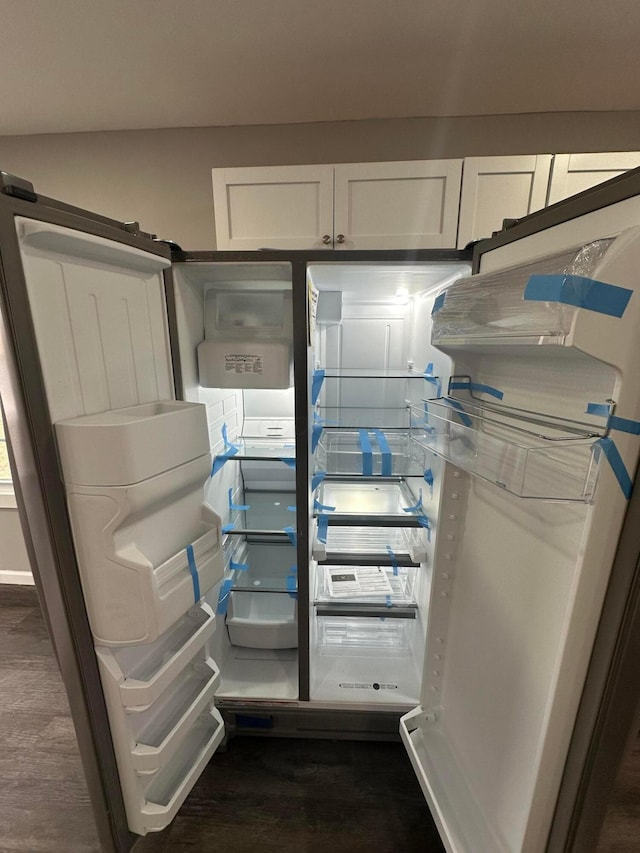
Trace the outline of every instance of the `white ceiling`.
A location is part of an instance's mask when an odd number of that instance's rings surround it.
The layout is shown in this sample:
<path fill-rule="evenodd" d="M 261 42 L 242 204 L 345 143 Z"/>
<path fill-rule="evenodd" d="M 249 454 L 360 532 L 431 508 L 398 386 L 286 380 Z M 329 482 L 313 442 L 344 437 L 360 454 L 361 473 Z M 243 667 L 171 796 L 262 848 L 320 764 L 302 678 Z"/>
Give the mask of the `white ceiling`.
<path fill-rule="evenodd" d="M 0 135 L 54 132 L 301 122 L 393 117 L 472 115 L 531 112 L 640 109 L 640 1 L 632 0 L 584 3 L 576 0 L 299 0 L 0 0 Z"/>

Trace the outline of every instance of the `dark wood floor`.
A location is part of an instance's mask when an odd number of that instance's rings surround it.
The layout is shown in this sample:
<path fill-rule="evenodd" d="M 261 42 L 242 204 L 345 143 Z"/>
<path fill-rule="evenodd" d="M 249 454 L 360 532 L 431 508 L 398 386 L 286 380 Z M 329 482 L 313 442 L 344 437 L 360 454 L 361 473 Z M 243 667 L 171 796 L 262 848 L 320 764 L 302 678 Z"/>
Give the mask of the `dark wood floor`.
<path fill-rule="evenodd" d="M 171 826 L 162 833 L 149 835 L 136 845 L 135 853 L 180 853 L 221 850 L 236 853 L 392 853 L 439 853 L 443 850 L 401 744 L 245 738 L 232 739 L 226 751 L 215 756 Z M 99 846 L 66 697 L 48 637 L 33 592 L 0 588 L 0 853 L 98 853 Z M 621 773 L 597 853 L 638 853 L 640 843 L 640 747 L 634 747 Z"/>

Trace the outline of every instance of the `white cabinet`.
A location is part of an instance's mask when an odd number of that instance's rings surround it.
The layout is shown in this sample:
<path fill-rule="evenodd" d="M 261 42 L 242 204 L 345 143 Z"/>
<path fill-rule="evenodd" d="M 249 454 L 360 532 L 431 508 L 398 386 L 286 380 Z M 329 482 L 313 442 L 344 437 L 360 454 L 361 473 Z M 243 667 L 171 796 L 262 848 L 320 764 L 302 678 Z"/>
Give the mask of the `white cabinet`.
<path fill-rule="evenodd" d="M 504 218 L 520 218 L 545 206 L 551 165 L 552 155 L 526 155 L 522 156 L 506 156 L 466 158 L 464 164 L 458 229 L 457 248 L 464 248 L 470 241 L 490 237 L 493 232 L 500 229 Z"/>
<path fill-rule="evenodd" d="M 640 166 L 640 152 L 601 152 L 597 153 L 555 154 L 549 188 L 548 201 L 549 205 L 590 188 L 634 168 Z"/>
<path fill-rule="evenodd" d="M 433 160 L 335 165 L 334 225 L 336 248 L 357 249 L 449 248 L 455 246 L 462 165 L 462 160 Z"/>
<path fill-rule="evenodd" d="M 263 248 L 314 249 L 447 248 L 455 245 L 462 164 L 462 160 L 441 160 L 355 164 L 213 169 L 213 184 L 217 248 L 223 250 L 251 250 Z"/>
<path fill-rule="evenodd" d="M 256 250 L 264 248 L 287 249 L 314 249 L 332 245 L 333 233 L 333 166 L 321 165 L 212 169 L 217 249 L 222 250 Z"/>

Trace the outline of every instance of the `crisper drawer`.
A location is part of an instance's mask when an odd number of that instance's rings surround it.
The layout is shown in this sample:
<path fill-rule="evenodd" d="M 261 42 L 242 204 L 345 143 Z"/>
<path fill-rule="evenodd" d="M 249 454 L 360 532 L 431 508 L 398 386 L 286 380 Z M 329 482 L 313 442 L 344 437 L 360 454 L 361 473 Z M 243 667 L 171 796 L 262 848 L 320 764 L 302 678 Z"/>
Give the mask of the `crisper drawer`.
<path fill-rule="evenodd" d="M 426 468 L 426 454 L 424 448 L 412 441 L 409 431 L 355 430 L 331 429 L 323 429 L 316 451 L 316 470 L 332 474 L 344 474 L 370 476 L 386 476 L 409 475 L 422 476 Z"/>

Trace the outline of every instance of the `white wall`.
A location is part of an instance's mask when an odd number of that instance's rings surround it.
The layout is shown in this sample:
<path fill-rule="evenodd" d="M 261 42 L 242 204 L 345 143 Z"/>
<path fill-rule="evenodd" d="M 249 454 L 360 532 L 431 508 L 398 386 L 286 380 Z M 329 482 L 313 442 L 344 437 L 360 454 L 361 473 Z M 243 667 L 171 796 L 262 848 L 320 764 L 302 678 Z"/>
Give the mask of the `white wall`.
<path fill-rule="evenodd" d="M 0 137 L 0 169 L 32 180 L 38 192 L 122 220 L 139 220 L 143 229 L 171 239 L 190 249 L 211 249 L 215 247 L 211 174 L 212 167 L 451 158 L 506 154 L 637 150 L 640 112 L 603 112 L 376 120 L 306 124 L 132 131 L 9 137 Z"/>

